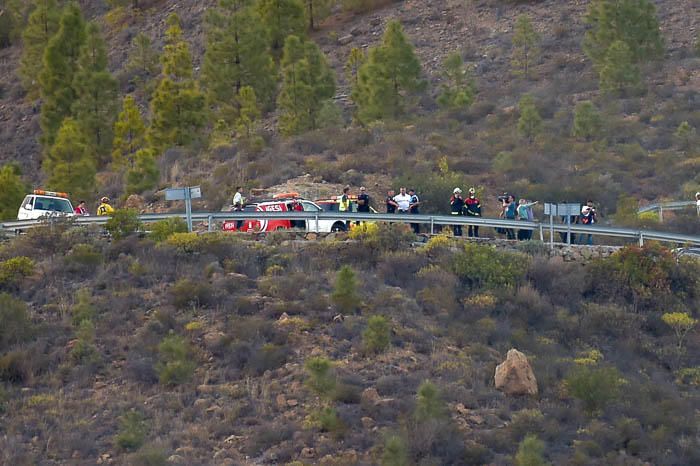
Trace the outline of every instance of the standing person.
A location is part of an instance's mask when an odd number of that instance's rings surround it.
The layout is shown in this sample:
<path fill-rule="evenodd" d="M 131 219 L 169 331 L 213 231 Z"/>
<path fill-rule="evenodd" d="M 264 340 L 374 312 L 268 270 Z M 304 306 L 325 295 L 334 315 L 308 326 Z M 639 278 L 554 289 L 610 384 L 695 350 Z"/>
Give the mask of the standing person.
<path fill-rule="evenodd" d="M 114 209 L 110 204 L 110 199 L 107 197 L 102 197 L 100 200 L 100 204 L 97 209 L 97 215 L 100 216 L 106 216 L 110 215 L 114 213 Z"/>
<path fill-rule="evenodd" d="M 537 204 L 537 201 L 530 203 L 524 198 L 520 199 L 517 208 L 517 216 L 519 220 L 524 221 L 529 221 L 532 208 L 533 205 Z M 518 232 L 518 240 L 527 240 L 531 239 L 532 231 L 527 229 L 519 229 Z"/>
<path fill-rule="evenodd" d="M 700 192 L 697 192 L 695 195 L 696 203 L 697 215 L 700 216 Z"/>
<path fill-rule="evenodd" d="M 462 211 L 464 207 L 464 200 L 462 199 L 461 192 L 462 192 L 460 188 L 456 188 L 453 190 L 453 194 L 450 199 L 451 215 L 456 216 L 462 215 Z M 454 236 L 462 236 L 462 224 L 454 224 L 453 227 Z"/>
<path fill-rule="evenodd" d="M 234 195 L 232 205 L 233 203 L 233 212 L 242 212 L 244 205 L 244 199 L 242 193 L 243 192 L 242 187 L 238 186 L 236 188 L 236 192 Z M 240 230 L 243 223 L 243 219 L 238 219 L 236 222 L 236 230 Z"/>
<path fill-rule="evenodd" d="M 351 207 L 349 193 L 350 188 L 347 186 L 343 188 L 343 193 L 340 197 L 339 202 L 339 212 L 351 212 Z M 350 221 L 346 221 L 346 226 L 349 231 L 350 228 Z"/>
<path fill-rule="evenodd" d="M 597 221 L 597 215 L 592 200 L 588 200 L 584 206 L 582 207 L 580 219 L 581 223 L 585 225 L 594 225 Z M 592 245 L 593 243 L 592 234 L 585 235 L 581 233 L 580 238 L 580 244 L 584 244 L 584 236 L 587 236 L 587 244 Z"/>
<path fill-rule="evenodd" d="M 399 214 L 405 214 L 409 212 L 411 201 L 411 196 L 406 193 L 406 188 L 401 186 L 399 194 L 395 195 L 393 199 L 396 204 Z"/>
<path fill-rule="evenodd" d="M 360 189 L 360 193 L 357 198 L 357 213 L 370 213 L 370 198 L 366 191 L 366 189 L 363 185 Z M 355 223 L 358 225 L 363 222 L 359 221 Z"/>
<path fill-rule="evenodd" d="M 304 210 L 302 204 L 299 200 L 294 200 L 292 204 L 292 209 L 290 209 L 294 212 L 303 212 Z M 295 220 L 291 222 L 293 228 L 298 228 L 305 229 L 306 225 L 304 220 Z"/>
<path fill-rule="evenodd" d="M 394 201 L 395 194 L 395 190 L 388 190 L 386 200 L 385 199 L 386 207 L 386 213 L 391 214 L 396 213 L 396 209 L 398 208 L 398 204 Z"/>
<path fill-rule="evenodd" d="M 515 199 L 513 195 L 507 195 L 502 202 L 502 211 L 500 217 L 509 220 L 516 220 L 516 208 Z M 511 228 L 505 228 L 506 238 L 510 240 L 515 239 L 515 231 Z"/>
<path fill-rule="evenodd" d="M 416 194 L 414 189 L 410 189 L 408 194 L 410 195 L 409 213 L 417 215 L 420 213 L 418 208 L 421 202 Z M 420 233 L 420 225 L 417 223 L 410 223 L 416 235 Z"/>
<path fill-rule="evenodd" d="M 476 197 L 476 193 L 475 188 L 471 187 L 469 190 L 469 196 L 464 202 L 464 215 L 471 217 L 481 217 L 481 208 L 479 199 Z M 478 225 L 468 225 L 468 237 L 479 237 L 479 229 Z"/>
<path fill-rule="evenodd" d="M 75 208 L 74 211 L 75 215 L 80 216 L 89 216 L 88 209 L 87 211 L 86 201 L 82 200 L 81 200 Z"/>

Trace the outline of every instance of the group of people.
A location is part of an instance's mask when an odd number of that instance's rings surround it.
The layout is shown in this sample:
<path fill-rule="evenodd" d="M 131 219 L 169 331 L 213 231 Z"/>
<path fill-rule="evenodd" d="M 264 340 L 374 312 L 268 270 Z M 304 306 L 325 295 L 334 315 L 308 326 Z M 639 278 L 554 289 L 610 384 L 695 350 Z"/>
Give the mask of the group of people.
<path fill-rule="evenodd" d="M 469 189 L 467 199 L 462 199 L 462 190 L 457 187 L 453 191 L 450 201 L 451 215 L 460 216 L 460 215 L 472 217 L 481 217 L 481 205 L 479 200 L 476 196 L 476 191 L 473 187 Z M 468 225 L 468 237 L 479 237 L 479 229 L 478 225 Z M 455 236 L 463 236 L 462 225 L 453 225 L 453 232 Z"/>
<path fill-rule="evenodd" d="M 103 197 L 100 199 L 100 203 L 96 211 L 97 216 L 106 216 L 110 215 L 114 212 L 114 208 L 110 204 L 110 199 L 107 197 Z M 77 216 L 90 216 L 87 206 L 86 201 L 80 200 L 76 207 L 74 209 L 74 214 Z"/>
<path fill-rule="evenodd" d="M 401 187 L 398 195 L 394 190 L 390 190 L 387 192 L 386 203 L 386 213 L 412 214 L 419 214 L 419 207 L 421 202 L 414 189 L 409 189 L 407 193 L 406 187 Z M 420 224 L 416 223 L 411 223 L 411 227 L 416 234 L 420 234 Z"/>
<path fill-rule="evenodd" d="M 535 221 L 533 207 L 539 201 L 532 201 L 522 198 L 517 201 L 513 195 L 506 194 L 498 197 L 501 202 L 501 211 L 499 217 L 508 220 Z M 532 230 L 528 229 L 519 229 L 517 233 L 517 240 L 530 240 L 532 236 Z M 503 228 L 499 233 L 505 234 L 507 239 L 516 239 L 516 234 L 513 228 Z"/>

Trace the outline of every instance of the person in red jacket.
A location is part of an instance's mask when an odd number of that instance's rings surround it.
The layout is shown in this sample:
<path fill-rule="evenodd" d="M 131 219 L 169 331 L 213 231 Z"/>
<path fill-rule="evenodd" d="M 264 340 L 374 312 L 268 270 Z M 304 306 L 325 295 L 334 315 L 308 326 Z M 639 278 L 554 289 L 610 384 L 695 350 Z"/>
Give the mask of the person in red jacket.
<path fill-rule="evenodd" d="M 469 194 L 468 198 L 464 201 L 464 215 L 471 217 L 481 217 L 481 207 L 479 199 L 476 196 L 475 188 L 469 188 Z M 468 237 L 479 237 L 479 229 L 478 225 L 468 225 Z"/>
<path fill-rule="evenodd" d="M 86 205 L 86 201 L 83 200 L 82 199 L 74 209 L 74 212 L 76 216 L 88 216 L 89 214 Z"/>

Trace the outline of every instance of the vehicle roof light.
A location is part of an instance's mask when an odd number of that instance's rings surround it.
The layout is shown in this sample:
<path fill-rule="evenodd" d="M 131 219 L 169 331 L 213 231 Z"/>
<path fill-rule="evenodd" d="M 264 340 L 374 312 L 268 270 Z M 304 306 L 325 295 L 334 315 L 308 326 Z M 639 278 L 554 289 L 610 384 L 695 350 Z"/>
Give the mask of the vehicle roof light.
<path fill-rule="evenodd" d="M 66 198 L 67 199 L 69 197 L 67 193 L 61 192 L 56 192 L 43 190 L 39 189 L 36 189 L 32 192 L 37 195 L 42 195 L 58 197 Z"/>

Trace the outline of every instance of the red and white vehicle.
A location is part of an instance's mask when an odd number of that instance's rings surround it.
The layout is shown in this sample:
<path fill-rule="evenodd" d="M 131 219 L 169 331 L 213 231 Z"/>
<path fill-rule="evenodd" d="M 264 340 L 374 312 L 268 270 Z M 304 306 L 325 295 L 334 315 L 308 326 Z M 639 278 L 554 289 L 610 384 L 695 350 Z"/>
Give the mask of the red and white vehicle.
<path fill-rule="evenodd" d="M 317 222 L 312 220 L 266 219 L 260 220 L 252 218 L 241 220 L 227 220 L 223 222 L 223 231 L 266 232 L 295 228 L 315 232 L 347 231 L 346 222 L 339 220 L 319 220 L 317 229 Z M 314 212 L 321 212 L 325 210 L 314 202 L 300 197 L 295 193 L 285 193 L 274 196 L 273 199 L 259 201 L 250 203 L 244 207 L 244 212 L 289 212 L 293 211 Z"/>

